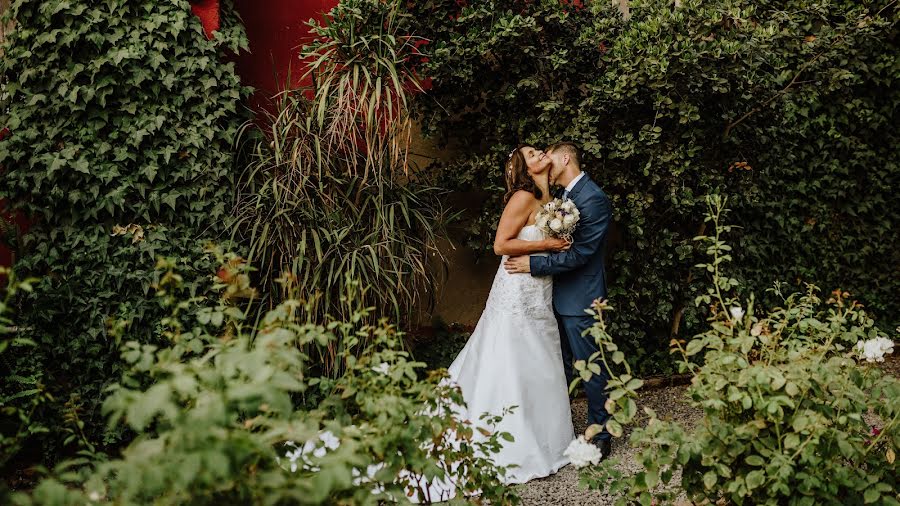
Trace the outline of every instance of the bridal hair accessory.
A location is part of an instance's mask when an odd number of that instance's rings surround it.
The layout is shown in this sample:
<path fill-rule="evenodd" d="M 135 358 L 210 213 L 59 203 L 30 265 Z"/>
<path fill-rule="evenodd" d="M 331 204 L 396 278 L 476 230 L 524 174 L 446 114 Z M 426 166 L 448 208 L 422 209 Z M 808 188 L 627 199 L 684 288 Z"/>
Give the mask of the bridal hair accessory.
<path fill-rule="evenodd" d="M 517 150 L 517 148 L 513 148 L 509 153 L 506 165 L 507 167 L 507 176 L 511 175 L 512 173 L 512 169 L 510 163 L 512 160 L 513 156 Z"/>

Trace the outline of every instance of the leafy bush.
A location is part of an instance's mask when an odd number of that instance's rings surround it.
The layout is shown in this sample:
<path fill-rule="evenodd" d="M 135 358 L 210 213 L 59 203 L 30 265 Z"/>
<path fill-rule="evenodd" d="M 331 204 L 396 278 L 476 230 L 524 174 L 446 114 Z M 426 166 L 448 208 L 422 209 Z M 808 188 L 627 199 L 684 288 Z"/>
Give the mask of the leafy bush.
<path fill-rule="evenodd" d="M 21 450 L 23 445 L 31 436 L 45 432 L 49 429 L 33 418 L 36 410 L 49 400 L 42 388 L 28 388 L 34 385 L 24 385 L 12 396 L 4 398 L 0 404 L 0 467 L 5 467 L 9 460 Z M 0 290 L 3 294 L 0 298 L 0 356 L 11 354 L 21 355 L 29 352 L 34 345 L 32 341 L 16 336 L 19 332 L 9 315 L 12 311 L 12 303 L 18 292 L 32 292 L 33 279 L 18 280 L 11 269 L 0 266 Z M 6 381 L 23 382 L 21 378 L 11 378 Z M 0 484 L 0 499 L 3 498 L 2 490 L 5 484 Z"/>
<path fill-rule="evenodd" d="M 141 3 L 116 0 L 100 3 L 77 0 L 37 2 L 18 0 L 5 13 L 16 23 L 3 44 L 0 78 L 7 85 L 0 107 L 0 124 L 10 127 L 11 136 L 0 143 L 0 197 L 34 220 L 18 254 L 17 272 L 40 277 L 32 292 L 17 300 L 19 325 L 37 346 L 22 358 L 0 357 L 4 371 L 0 395 L 8 400 L 26 385 L 41 385 L 54 400 L 35 414 L 35 422 L 55 429 L 46 449 L 52 456 L 61 452 L 66 427 L 90 444 L 119 441 L 121 434 L 103 433 L 99 404 L 102 390 L 121 376 L 122 366 L 108 322 L 123 316 L 129 318 L 128 337 L 148 344 L 157 338 L 158 330 L 153 323 L 164 313 L 150 294 L 155 272 L 145 267 L 159 255 L 177 257 L 188 285 L 200 287 L 199 279 L 213 267 L 197 238 L 219 234 L 230 202 L 233 136 L 243 120 L 237 108 L 244 91 L 231 64 L 220 61 L 222 56 L 248 45 L 229 1 L 222 4 L 222 28 L 208 41 L 186 1 Z M 40 456 L 20 455 L 21 465 Z"/>
<path fill-rule="evenodd" d="M 121 382 L 113 386 L 102 407 L 112 425 L 125 424 L 140 435 L 116 459 L 94 462 L 66 462 L 30 493 L 13 496 L 14 504 L 350 504 L 379 504 L 385 501 L 407 502 L 407 485 L 415 486 L 419 480 L 443 475 L 460 486 L 460 494 L 480 491 L 482 500 L 498 505 L 517 502 L 511 490 L 499 484 L 503 471 L 488 460 L 508 434 L 488 431 L 500 417 L 485 418 L 476 438 L 473 424 L 456 418 L 447 407 L 462 402 L 461 391 L 442 381 L 446 372 L 436 371 L 420 382 L 416 371 L 423 367 L 402 350 L 399 333 L 385 322 L 369 326 L 366 311 L 356 311 L 348 321 L 309 322 L 310 308 L 287 288 L 288 297 L 253 325 L 234 301 L 250 292 L 247 266 L 239 257 L 216 255 L 223 263 L 215 288 L 223 297 L 206 312 L 201 325 L 183 319 L 184 311 L 193 305 L 171 260 L 160 262 L 159 298 L 172 312 L 162 323 L 169 341 L 156 345 L 129 340 L 122 347 L 123 357 L 131 366 Z M 361 359 L 347 350 L 339 358 L 347 364 L 346 374 L 334 379 L 313 374 L 314 360 L 301 350 L 311 347 L 326 348 L 341 340 L 368 347 Z M 347 300 L 359 300 L 354 284 L 348 284 Z M 423 489 L 419 493 L 419 499 L 427 499 Z"/>
<path fill-rule="evenodd" d="M 435 244 L 442 235 L 447 217 L 440 202 L 441 191 L 422 173 L 412 173 L 407 160 L 411 128 L 406 95 L 418 86 L 414 71 L 416 56 L 415 41 L 397 32 L 402 19 L 395 2 L 343 1 L 329 13 L 327 25 L 311 25 L 316 39 L 303 50 L 310 64 L 311 87 L 285 91 L 275 98 L 274 111 L 259 128 L 247 128 L 243 141 L 253 146 L 239 184 L 239 201 L 236 209 L 235 236 L 246 244 L 254 265 L 259 265 L 264 294 L 277 293 L 276 275 L 289 271 L 305 300 L 315 303 L 316 314 L 349 317 L 340 301 L 344 277 L 348 275 L 368 287 L 363 305 L 375 307 L 371 319 L 389 316 L 401 324 L 415 321 L 416 313 L 433 302 L 436 268 L 444 261 Z M 331 350 L 321 358 L 326 369 L 341 373 L 333 359 L 340 351 Z"/>
<path fill-rule="evenodd" d="M 724 200 L 712 200 L 710 218 L 716 235 L 698 238 L 706 244 L 712 261 L 698 266 L 712 273 L 712 286 L 696 303 L 711 306 L 710 328 L 686 342 L 673 341 L 673 348 L 680 355 L 679 368 L 693 375 L 687 394 L 689 404 L 703 411 L 703 418 L 690 430 L 677 422 L 659 419 L 653 411 L 646 409 L 646 426 L 635 428 L 629 442 L 638 448 L 639 472 L 624 478 L 613 462 L 586 468 L 581 477 L 592 487 L 626 493 L 617 504 L 650 504 L 654 500 L 672 500 L 675 492 L 657 489 L 680 472 L 680 486 L 692 501 L 735 504 L 898 504 L 898 463 L 895 456 L 900 446 L 900 380 L 867 364 L 891 349 L 890 342 L 858 304 L 838 289 L 823 303 L 815 286 L 783 298 L 782 306 L 769 311 L 758 310 L 752 297 L 744 302 L 732 295 L 739 282 L 722 271 L 732 254 L 722 235 L 733 228 L 722 224 Z M 609 431 L 621 435 L 621 425 L 636 420 L 635 389 L 622 375 L 613 374 L 609 406 L 616 416 Z M 590 331 L 604 349 L 599 362 L 607 363 L 605 355 L 612 351 L 612 362 L 623 361 L 602 319 Z M 600 364 L 581 365 L 580 370 L 589 371 Z M 863 355 L 859 348 L 868 341 Z M 870 424 L 876 418 L 879 429 Z"/>
<path fill-rule="evenodd" d="M 697 255 L 691 237 L 703 234 L 704 196 L 714 190 L 728 195 L 742 226 L 737 276 L 746 288 L 764 289 L 771 279 L 812 280 L 854 291 L 888 329 L 900 322 L 900 306 L 895 295 L 900 263 L 900 236 L 895 231 L 900 208 L 893 189 L 900 184 L 896 148 L 898 85 L 896 4 L 887 0 L 856 2 L 654 0 L 631 3 L 629 20 L 623 19 L 615 2 L 549 2 L 433 0 L 407 3 L 411 13 L 407 32 L 429 39 L 425 72 L 434 86 L 415 103 L 424 128 L 438 139 L 462 146 L 459 158 L 445 164 L 441 178 L 455 190 L 470 191 L 483 210 L 469 222 L 469 245 L 487 252 L 500 213 L 503 162 L 510 147 L 521 141 L 543 146 L 564 138 L 584 147 L 586 168 L 611 197 L 615 215 L 610 237 L 609 273 L 610 303 L 620 310 L 609 326 L 641 374 L 673 370 L 665 345 L 671 338 L 693 334 L 702 324 L 704 314 L 689 303 L 703 288 L 690 271 Z M 778 297 L 765 295 L 767 304 L 776 303 Z"/>
<path fill-rule="evenodd" d="M 448 324 L 442 321 L 437 321 L 427 328 L 419 329 L 419 333 L 411 333 L 410 346 L 412 352 L 416 359 L 425 363 L 428 369 L 449 368 L 461 349 L 465 346 L 473 331 L 473 327 L 455 323 Z"/>

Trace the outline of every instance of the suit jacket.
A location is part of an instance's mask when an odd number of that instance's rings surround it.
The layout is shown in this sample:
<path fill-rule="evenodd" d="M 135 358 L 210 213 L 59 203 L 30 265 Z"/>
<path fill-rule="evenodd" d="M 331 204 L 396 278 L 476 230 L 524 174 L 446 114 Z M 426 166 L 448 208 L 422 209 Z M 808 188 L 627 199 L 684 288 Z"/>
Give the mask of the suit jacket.
<path fill-rule="evenodd" d="M 580 213 L 580 218 L 573 236 L 573 244 L 569 250 L 544 256 L 534 255 L 530 257 L 531 276 L 554 276 L 553 303 L 557 313 L 564 316 L 585 316 L 584 310 L 588 308 L 595 299 L 607 297 L 605 273 L 605 261 L 607 233 L 612 216 L 612 208 L 608 198 L 595 182 L 585 175 L 569 193 L 568 198 L 574 202 Z"/>

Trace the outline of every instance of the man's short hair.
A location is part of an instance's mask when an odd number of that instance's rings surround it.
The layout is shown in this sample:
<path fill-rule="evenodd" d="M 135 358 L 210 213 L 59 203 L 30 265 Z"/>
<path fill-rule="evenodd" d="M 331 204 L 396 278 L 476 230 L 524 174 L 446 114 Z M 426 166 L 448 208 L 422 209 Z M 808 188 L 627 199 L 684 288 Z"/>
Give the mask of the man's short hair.
<path fill-rule="evenodd" d="M 580 167 L 581 163 L 581 152 L 578 146 L 571 142 L 559 142 L 550 146 L 547 151 L 552 152 L 560 151 L 569 155 L 571 160 L 575 162 L 576 166 Z"/>

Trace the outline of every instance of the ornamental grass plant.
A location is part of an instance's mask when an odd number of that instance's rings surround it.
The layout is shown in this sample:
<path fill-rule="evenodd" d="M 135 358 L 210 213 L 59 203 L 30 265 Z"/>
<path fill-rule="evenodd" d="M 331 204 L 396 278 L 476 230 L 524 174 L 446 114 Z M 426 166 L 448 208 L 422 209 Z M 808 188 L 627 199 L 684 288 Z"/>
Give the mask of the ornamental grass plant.
<path fill-rule="evenodd" d="M 283 271 L 296 278 L 293 286 L 320 316 L 351 317 L 340 301 L 347 275 L 367 287 L 361 305 L 372 308 L 370 323 L 385 315 L 402 325 L 417 323 L 416 316 L 433 304 L 436 284 L 445 260 L 437 245 L 451 216 L 440 201 L 444 192 L 434 185 L 427 173 L 415 171 L 408 158 L 411 129 L 409 94 L 420 89 L 415 67 L 418 60 L 417 39 L 404 34 L 400 28 L 408 14 L 394 2 L 353 1 L 340 2 L 329 14 L 327 22 L 310 24 L 315 40 L 302 49 L 311 86 L 283 91 L 274 98 L 272 110 L 242 131 L 241 143 L 248 147 L 240 180 L 232 235 L 248 248 L 249 258 L 257 268 L 261 294 L 276 303 L 284 295 L 274 280 Z M 339 341 L 316 351 L 324 370 L 340 375 L 343 365 L 336 360 L 347 344 Z"/>

